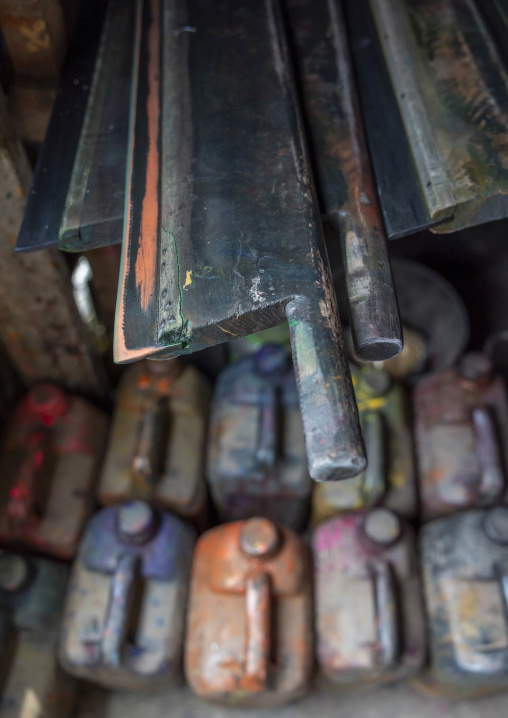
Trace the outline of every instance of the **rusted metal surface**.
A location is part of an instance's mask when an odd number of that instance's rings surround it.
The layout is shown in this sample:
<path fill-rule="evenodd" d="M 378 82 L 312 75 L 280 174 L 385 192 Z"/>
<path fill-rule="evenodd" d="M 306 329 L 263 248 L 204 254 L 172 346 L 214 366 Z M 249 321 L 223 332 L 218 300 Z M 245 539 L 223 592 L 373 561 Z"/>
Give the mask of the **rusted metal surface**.
<path fill-rule="evenodd" d="M 0 709 L 3 718 L 68 718 L 73 707 L 75 695 L 75 681 L 62 673 L 56 663 L 55 649 L 68 575 L 68 568 L 53 561 L 24 557 L 20 555 L 2 551 L 0 555 L 0 620 L 2 628 L 2 642 L 0 646 L 2 665 Z"/>
<path fill-rule="evenodd" d="M 317 658 L 320 669 L 325 676 L 344 688 L 405 679 L 417 673 L 422 667 L 425 654 L 425 635 L 420 583 L 418 574 L 413 533 L 409 525 L 387 509 L 377 508 L 365 513 L 334 518 L 318 527 L 314 533 L 312 541 L 315 570 L 316 602 Z"/>
<path fill-rule="evenodd" d="M 183 364 L 178 359 L 169 361 L 142 361 L 126 369 L 120 383 L 106 458 L 101 474 L 98 499 L 104 504 L 116 503 L 130 499 L 141 499 L 190 519 L 203 527 L 207 517 L 207 490 L 205 480 L 205 447 L 211 388 L 205 377 L 192 366 Z"/>
<path fill-rule="evenodd" d="M 71 389 L 80 389 L 97 395 L 104 390 L 105 384 L 103 372 L 93 352 L 73 299 L 69 272 L 62 258 L 55 253 L 46 252 L 34 257 L 16 257 L 13 249 L 22 219 L 26 196 L 30 185 L 30 168 L 23 148 L 15 134 L 6 110 L 4 98 L 0 91 L 0 196 L 2 200 L 0 215 L 0 339 L 21 378 L 28 384 L 41 379 L 57 381 Z"/>
<path fill-rule="evenodd" d="M 124 212 L 127 145 L 132 66 L 132 39 L 135 3 L 122 0 L 109 0 L 108 8 L 98 50 L 86 109 L 58 235 L 59 249 L 77 252 L 107 245 L 120 244 L 122 240 Z"/>
<path fill-rule="evenodd" d="M 246 357 L 225 369 L 219 377 L 216 385 L 212 410 L 208 448 L 207 475 L 213 500 L 223 522 L 259 516 L 265 517 L 297 531 L 303 530 L 308 516 L 312 483 L 308 474 L 302 423 L 293 371 L 285 348 L 268 343 L 254 355 Z"/>
<path fill-rule="evenodd" d="M 15 73 L 20 76 L 34 79 L 45 78 L 57 79 L 64 59 L 67 46 L 67 34 L 60 0 L 0 0 L 0 27 Z"/>
<path fill-rule="evenodd" d="M 402 350 L 402 334 L 389 258 L 360 117 L 344 20 L 340 3 L 335 0 L 289 0 L 287 6 L 289 25 L 294 47 L 305 115 L 308 125 L 322 203 L 322 211 L 335 226 L 342 249 L 350 317 L 356 354 L 363 360 L 383 360 L 394 356 Z"/>
<path fill-rule="evenodd" d="M 474 510 L 435 520 L 423 527 L 420 538 L 426 603 L 429 627 L 430 663 L 428 673 L 418 681 L 417 686 L 433 694 L 458 699 L 477 697 L 487 693 L 508 688 L 507 568 L 508 562 L 508 508 L 499 506 L 489 510 Z"/>
<path fill-rule="evenodd" d="M 21 402 L 11 420 L 2 454 L 0 492 L 0 542 L 6 545 L 22 546 L 32 550 L 37 550 L 64 559 L 71 559 L 76 551 L 83 526 L 92 509 L 97 474 L 105 449 L 107 422 L 105 415 L 82 398 L 65 393 L 54 385 L 40 384 L 34 387 Z"/>
<path fill-rule="evenodd" d="M 465 355 L 457 368 L 435 373 L 420 380 L 414 390 L 413 399 L 415 418 L 415 430 L 422 515 L 424 519 L 434 518 L 461 509 L 492 505 L 506 494 L 506 447 L 508 443 L 508 406 L 505 386 L 501 376 L 493 374 L 491 362 L 485 354 L 470 353 Z"/>
<path fill-rule="evenodd" d="M 200 697 L 230 705 L 275 706 L 289 701 L 303 694 L 307 689 L 313 661 L 312 608 L 312 585 L 308 549 L 291 530 L 276 526 L 266 519 L 253 518 L 246 521 L 235 522 L 214 528 L 199 539 L 194 554 L 187 625 L 185 660 L 185 676 L 193 691 Z"/>
<path fill-rule="evenodd" d="M 371 368 L 353 369 L 353 382 L 359 410 L 368 460 L 367 470 L 359 476 L 340 482 L 316 484 L 313 491 L 312 522 L 316 524 L 332 516 L 362 509 L 378 504 L 409 518 L 415 517 L 417 505 L 416 483 L 408 399 L 404 387 L 391 379 L 385 371 Z"/>
<path fill-rule="evenodd" d="M 101 510 L 90 520 L 71 576 L 59 644 L 59 657 L 62 667 L 71 674 L 110 688 L 125 690 L 137 690 L 168 686 L 179 681 L 181 677 L 184 614 L 195 531 L 175 516 L 153 509 L 143 502 L 137 501 Z"/>
<path fill-rule="evenodd" d="M 508 76 L 495 45 L 473 0 L 370 0 L 370 5 L 393 90 L 393 101 L 402 121 L 409 146 L 416 178 L 415 190 L 420 192 L 428 219 L 426 223 L 435 232 L 449 232 L 506 217 L 508 205 Z M 387 138 L 385 144 L 379 143 L 376 150 L 389 153 L 393 143 Z M 403 176 L 390 190 L 396 195 L 403 182 L 415 182 Z"/>
<path fill-rule="evenodd" d="M 127 178 L 127 207 L 115 334 L 115 361 L 122 363 L 148 356 L 163 358 L 194 351 L 288 321 L 305 433 L 310 475 L 317 480 L 343 479 L 361 472 L 366 463 L 322 232 L 277 0 L 251 1 L 239 5 L 233 0 L 212 6 L 207 1 L 147 0 L 138 3 L 133 102 Z"/>

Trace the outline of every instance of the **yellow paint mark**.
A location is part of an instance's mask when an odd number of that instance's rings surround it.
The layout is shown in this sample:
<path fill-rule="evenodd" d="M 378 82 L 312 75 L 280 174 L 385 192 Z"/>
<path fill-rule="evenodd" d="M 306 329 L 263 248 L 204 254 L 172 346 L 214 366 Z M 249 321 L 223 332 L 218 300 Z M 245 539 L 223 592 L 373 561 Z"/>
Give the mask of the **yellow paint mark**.
<path fill-rule="evenodd" d="M 357 395 L 357 403 L 360 410 L 378 410 L 386 405 L 386 399 L 381 397 L 364 399 Z"/>
<path fill-rule="evenodd" d="M 188 270 L 186 273 L 186 279 L 183 288 L 186 289 L 192 284 L 192 280 L 191 276 L 192 274 L 192 270 Z"/>
<path fill-rule="evenodd" d="M 225 333 L 226 333 L 234 337 L 236 337 L 237 336 L 233 333 L 225 329 L 218 325 L 217 325 L 219 329 Z"/>

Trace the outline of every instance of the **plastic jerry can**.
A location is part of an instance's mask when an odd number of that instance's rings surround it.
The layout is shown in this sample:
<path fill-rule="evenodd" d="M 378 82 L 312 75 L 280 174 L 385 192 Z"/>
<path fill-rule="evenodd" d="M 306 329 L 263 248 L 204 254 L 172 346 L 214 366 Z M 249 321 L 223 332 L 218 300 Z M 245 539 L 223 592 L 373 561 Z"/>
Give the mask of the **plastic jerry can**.
<path fill-rule="evenodd" d="M 503 454 L 508 444 L 508 410 L 505 386 L 501 377 L 493 373 L 490 359 L 484 354 L 470 353 L 463 356 L 457 368 L 447 369 L 424 377 L 414 389 L 415 431 L 422 517 L 427 520 L 463 509 L 492 505 L 506 495 L 506 458 Z"/>
<path fill-rule="evenodd" d="M 320 525 L 313 534 L 312 545 L 314 558 L 317 659 L 322 674 L 343 688 L 402 680 L 417 673 L 422 666 L 425 654 L 425 637 L 421 589 L 417 566 L 414 535 L 410 526 L 390 510 L 375 507 L 368 512 L 334 518 Z"/>
<path fill-rule="evenodd" d="M 223 525 L 206 532 L 197 543 L 194 556 L 187 624 L 185 656 L 185 673 L 192 690 L 200 697 L 226 704 L 260 706 L 277 706 L 303 694 L 307 688 L 313 663 L 312 586 L 308 549 L 295 533 L 264 518 L 253 518 Z"/>
<path fill-rule="evenodd" d="M 312 483 L 308 473 L 302 420 L 299 407 L 294 373 L 286 351 L 279 345 L 267 344 L 254 355 L 248 356 L 225 369 L 218 378 L 213 399 L 207 462 L 207 475 L 213 500 L 222 521 L 230 521 L 258 516 L 264 517 L 298 531 L 304 529 L 308 516 Z"/>
<path fill-rule="evenodd" d="M 186 365 L 178 359 L 164 361 L 144 360 L 129 367 L 124 371 L 119 387 L 108 448 L 99 486 L 99 499 L 102 504 L 109 505 L 129 500 L 142 500 L 191 520 L 201 528 L 206 528 L 208 498 L 205 477 L 205 446 L 211 390 L 208 380 L 192 365 Z"/>
<path fill-rule="evenodd" d="M 66 393 L 52 384 L 38 384 L 30 391 L 17 407 L 1 458 L 0 505 L 0 542 L 5 545 L 35 550 L 63 559 L 71 559 L 75 554 L 83 527 L 92 509 L 97 477 L 107 438 L 107 417 L 82 397 Z"/>
<path fill-rule="evenodd" d="M 431 521 L 422 528 L 420 540 L 426 609 L 427 609 L 430 657 L 429 670 L 415 682 L 416 687 L 436 695 L 458 699 L 478 697 L 487 693 L 508 689 L 508 508 L 503 505 L 494 508 L 471 510 Z"/>
<path fill-rule="evenodd" d="M 69 570 L 67 566 L 45 559 L 24 557 L 18 554 L 2 551 L 0 555 L 0 638 L 1 704 L 0 711 L 3 718 L 67 718 L 73 709 L 75 702 L 75 680 L 61 671 L 56 661 L 56 645 Z"/>
<path fill-rule="evenodd" d="M 316 483 L 313 488 L 312 511 L 312 523 L 315 525 L 332 516 L 365 509 L 379 504 L 396 512 L 400 515 L 411 518 L 416 514 L 417 506 L 416 482 L 408 403 L 405 388 L 393 379 L 384 371 L 367 367 L 358 369 L 352 366 L 352 376 L 368 461 L 367 469 L 359 476 L 341 481 Z"/>
<path fill-rule="evenodd" d="M 101 510 L 89 522 L 72 572 L 59 644 L 59 656 L 62 667 L 71 674 L 114 689 L 133 690 L 167 686 L 178 682 L 181 676 L 181 668 L 184 616 L 195 531 L 176 516 L 156 510 L 143 502 L 132 502 Z"/>

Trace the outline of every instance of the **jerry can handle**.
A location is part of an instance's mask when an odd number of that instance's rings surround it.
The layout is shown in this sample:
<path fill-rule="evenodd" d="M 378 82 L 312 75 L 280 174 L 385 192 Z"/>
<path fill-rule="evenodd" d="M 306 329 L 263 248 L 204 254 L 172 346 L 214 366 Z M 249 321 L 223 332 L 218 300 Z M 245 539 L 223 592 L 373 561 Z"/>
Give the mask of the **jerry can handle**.
<path fill-rule="evenodd" d="M 386 482 L 386 473 L 384 443 L 384 430 L 382 417 L 378 411 L 367 411 L 363 414 L 362 421 L 363 433 L 368 464 L 364 474 L 364 491 L 366 500 L 371 497 L 376 500 L 385 494 L 387 489 Z"/>
<path fill-rule="evenodd" d="M 163 398 L 151 403 L 142 419 L 132 461 L 132 473 L 134 480 L 138 482 L 144 487 L 149 483 L 154 484 L 158 480 L 157 472 L 163 450 L 164 432 L 164 413 Z"/>
<path fill-rule="evenodd" d="M 379 649 L 378 655 L 380 665 L 385 668 L 389 668 L 396 663 L 399 651 L 399 634 L 398 630 L 395 580 L 390 565 L 382 561 L 373 561 L 371 566 L 374 576 Z"/>
<path fill-rule="evenodd" d="M 303 424 L 310 476 L 317 481 L 339 480 L 354 477 L 366 469 L 366 460 L 357 407 L 348 363 L 345 352 L 340 323 L 333 298 L 327 302 L 323 299 L 321 303 L 328 311 L 323 310 L 324 317 L 318 304 L 301 295 L 286 304 L 286 315 L 288 320 L 295 375 Z"/>
<path fill-rule="evenodd" d="M 477 407 L 472 411 L 473 431 L 475 440 L 476 452 L 481 468 L 481 482 L 479 492 L 482 498 L 490 501 L 496 498 L 502 493 L 505 481 L 500 449 L 493 417 L 486 407 Z"/>
<path fill-rule="evenodd" d="M 129 612 L 138 558 L 130 555 L 122 555 L 119 560 L 112 581 L 109 603 L 103 631 L 102 650 L 102 660 L 105 665 L 118 668 L 121 664 L 121 651 L 125 638 L 128 626 Z"/>
<path fill-rule="evenodd" d="M 256 452 L 256 461 L 262 468 L 275 466 L 276 457 L 276 441 L 277 437 L 276 433 L 277 399 L 276 392 L 274 387 L 267 387 L 262 396 L 262 407 Z"/>
<path fill-rule="evenodd" d="M 271 600 L 270 575 L 264 572 L 257 572 L 248 576 L 246 582 L 246 647 L 245 668 L 242 683 L 243 687 L 250 691 L 261 691 L 266 688 L 271 642 L 270 628 L 271 620 L 270 604 Z"/>
<path fill-rule="evenodd" d="M 44 464 L 44 448 L 46 437 L 44 431 L 34 431 L 30 436 L 26 449 L 26 453 L 18 472 L 18 477 L 15 485 L 11 488 L 7 508 L 8 520 L 14 524 L 23 524 L 29 521 L 34 512 L 35 488 L 41 469 Z"/>

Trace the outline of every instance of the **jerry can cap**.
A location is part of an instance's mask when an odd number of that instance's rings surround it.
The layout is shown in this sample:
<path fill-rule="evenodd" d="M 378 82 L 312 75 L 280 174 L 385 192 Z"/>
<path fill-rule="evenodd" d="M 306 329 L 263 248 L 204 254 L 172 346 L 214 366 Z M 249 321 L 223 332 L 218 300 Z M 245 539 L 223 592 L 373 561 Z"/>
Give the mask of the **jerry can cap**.
<path fill-rule="evenodd" d="M 243 553 L 250 557 L 262 559 L 268 558 L 274 555 L 279 547 L 280 543 L 280 536 L 277 527 L 270 521 L 264 518 L 252 518 L 245 521 L 240 534 L 240 547 Z"/>
<path fill-rule="evenodd" d="M 142 501 L 132 501 L 121 505 L 118 509 L 118 529 L 121 537 L 130 542 L 139 543 L 146 541 L 150 538 L 155 527 L 155 512 L 148 504 Z"/>
<path fill-rule="evenodd" d="M 400 520 L 396 514 L 389 510 L 384 508 L 374 508 L 366 513 L 363 522 L 363 530 L 367 538 L 374 543 L 384 546 L 389 546 L 393 544 L 400 538 L 401 532 L 401 525 Z"/>
<path fill-rule="evenodd" d="M 458 365 L 458 372 L 461 378 L 474 384 L 484 384 L 488 383 L 492 375 L 493 367 L 491 359 L 485 354 L 481 352 L 467 352 L 461 359 Z"/>
<path fill-rule="evenodd" d="M 484 528 L 487 535 L 491 540 L 499 544 L 504 545 L 508 545 L 508 507 L 504 506 L 498 506 L 489 510 L 486 515 L 484 521 Z"/>
<path fill-rule="evenodd" d="M 255 356 L 255 366 L 259 373 L 266 376 L 280 374 L 286 370 L 288 363 L 288 356 L 286 350 L 281 346 L 277 344 L 266 344 L 259 350 Z"/>
<path fill-rule="evenodd" d="M 20 589 L 27 582 L 29 574 L 29 567 L 25 558 L 16 554 L 10 553 L 2 553 L 0 556 L 0 590 L 7 592 L 14 592 Z"/>
<path fill-rule="evenodd" d="M 35 415 L 45 424 L 50 424 L 64 415 L 68 408 L 69 404 L 69 400 L 63 390 L 56 386 L 48 383 L 42 383 L 37 385 L 31 390 L 27 396 L 27 403 L 30 410 Z"/>

